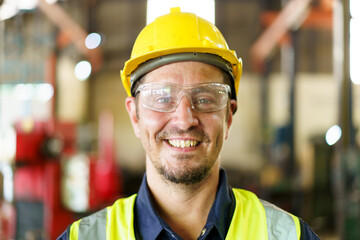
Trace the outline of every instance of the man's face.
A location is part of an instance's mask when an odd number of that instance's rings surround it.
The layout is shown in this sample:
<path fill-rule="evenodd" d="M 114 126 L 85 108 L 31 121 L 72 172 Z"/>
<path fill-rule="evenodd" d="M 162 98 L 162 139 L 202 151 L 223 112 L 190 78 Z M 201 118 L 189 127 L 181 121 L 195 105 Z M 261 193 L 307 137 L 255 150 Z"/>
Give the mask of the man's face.
<path fill-rule="evenodd" d="M 146 153 L 146 157 L 147 171 L 153 169 L 160 174 L 166 179 L 172 182 L 189 185 L 200 182 L 206 178 L 211 171 L 218 171 L 219 167 L 219 154 L 224 141 L 227 137 L 232 120 L 232 111 L 227 108 L 236 106 L 236 101 L 231 100 L 229 104 L 224 108 L 214 112 L 204 113 L 197 112 L 191 108 L 191 103 L 185 94 L 181 99 L 175 111 L 171 112 L 159 112 L 148 109 L 143 106 L 141 97 L 136 104 L 134 97 L 129 97 L 126 101 L 126 105 L 136 136 L 140 138 Z M 220 69 L 211 65 L 198 62 L 181 62 L 166 65 L 154 70 L 146 75 L 142 83 L 168 83 L 187 86 L 202 83 L 223 83 L 223 75 Z"/>

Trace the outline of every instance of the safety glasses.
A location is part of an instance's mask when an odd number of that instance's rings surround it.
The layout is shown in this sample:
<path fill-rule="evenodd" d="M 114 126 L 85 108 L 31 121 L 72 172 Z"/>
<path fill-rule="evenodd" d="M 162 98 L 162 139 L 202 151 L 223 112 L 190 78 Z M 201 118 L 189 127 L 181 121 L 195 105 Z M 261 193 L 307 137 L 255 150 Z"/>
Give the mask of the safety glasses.
<path fill-rule="evenodd" d="M 135 96 L 139 93 L 140 101 L 144 107 L 158 112 L 171 112 L 175 111 L 183 96 L 186 96 L 189 100 L 193 109 L 198 112 L 206 113 L 210 112 L 214 112 L 224 108 L 227 104 L 228 99 L 231 92 L 230 86 L 222 83 L 203 83 L 194 85 L 186 86 L 164 83 L 146 83 L 141 85 L 136 89 Z"/>

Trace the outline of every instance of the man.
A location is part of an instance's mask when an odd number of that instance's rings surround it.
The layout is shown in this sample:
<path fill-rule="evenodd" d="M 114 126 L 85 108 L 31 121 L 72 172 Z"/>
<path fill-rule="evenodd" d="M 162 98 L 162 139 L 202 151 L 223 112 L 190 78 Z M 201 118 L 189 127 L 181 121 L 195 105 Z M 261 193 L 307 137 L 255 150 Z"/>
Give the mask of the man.
<path fill-rule="evenodd" d="M 126 100 L 126 106 L 135 134 L 141 141 L 146 154 L 146 173 L 138 194 L 125 199 L 118 200 L 114 205 L 72 224 L 60 239 L 291 239 L 319 239 L 302 220 L 264 201 L 258 199 L 254 194 L 244 190 L 233 189 L 227 185 L 226 174 L 220 166 L 219 156 L 223 143 L 228 135 L 237 106 L 236 97 L 243 65 L 237 58 L 235 52 L 229 50 L 224 38 L 215 26 L 201 18 L 189 13 L 181 13 L 179 8 L 173 8 L 171 13 L 158 18 L 142 30 L 134 44 L 131 59 L 127 61 L 121 75 L 123 84 L 129 96 Z"/>

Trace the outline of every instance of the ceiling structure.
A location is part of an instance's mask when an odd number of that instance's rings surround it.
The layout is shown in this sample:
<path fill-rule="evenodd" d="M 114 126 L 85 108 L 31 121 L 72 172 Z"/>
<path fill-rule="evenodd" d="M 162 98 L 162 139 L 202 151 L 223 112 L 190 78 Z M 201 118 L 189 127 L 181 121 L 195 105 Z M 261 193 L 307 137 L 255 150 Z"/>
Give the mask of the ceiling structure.
<path fill-rule="evenodd" d="M 306 4 L 296 8 L 281 8 L 281 0 L 266 1 L 262 0 L 253 1 L 247 0 L 221 0 L 216 2 L 216 24 L 227 40 L 230 48 L 235 50 L 243 60 L 246 71 L 254 71 L 254 60 L 264 61 L 266 57 L 273 61 L 274 70 L 280 70 L 281 56 L 278 46 L 279 41 L 288 30 L 292 28 L 297 19 L 288 17 L 296 14 L 304 21 L 313 17 L 312 24 L 308 24 L 306 28 L 299 28 L 297 36 L 299 44 L 299 71 L 312 72 L 332 72 L 332 63 L 331 0 L 310 0 L 304 1 L 290 0 L 294 3 L 298 2 Z M 23 14 L 42 14 L 57 28 L 57 46 L 61 49 L 68 47 L 77 49 L 78 53 L 88 58 L 93 64 L 95 71 L 103 68 L 109 71 L 118 71 L 122 68 L 125 61 L 130 55 L 132 45 L 137 35 L 146 23 L 146 0 L 101 0 L 63 0 L 53 5 L 48 4 L 43 0 L 39 0 L 39 11 L 29 12 Z M 83 44 L 86 34 L 92 32 L 99 32 L 103 37 L 102 49 L 89 50 L 85 48 Z M 328 14 L 327 18 L 314 11 L 321 9 Z M 261 43 L 263 47 L 268 45 L 268 49 L 259 53 Z M 277 23 L 286 23 L 281 27 L 273 27 Z M 313 25 L 315 21 L 322 22 L 321 26 Z M 16 17 L 6 21 L 17 21 Z M 273 28 L 272 34 L 265 35 Z M 284 17 L 288 9 L 287 18 Z M 276 21 L 278 16 L 283 17 Z M 307 16 L 303 14 L 307 11 Z"/>

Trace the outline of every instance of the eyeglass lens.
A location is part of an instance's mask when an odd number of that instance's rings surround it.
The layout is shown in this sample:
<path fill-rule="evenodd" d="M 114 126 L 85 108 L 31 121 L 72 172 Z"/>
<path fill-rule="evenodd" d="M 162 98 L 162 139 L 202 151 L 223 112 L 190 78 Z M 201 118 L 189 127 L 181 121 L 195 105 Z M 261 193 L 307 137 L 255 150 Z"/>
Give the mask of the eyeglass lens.
<path fill-rule="evenodd" d="M 174 85 L 159 83 L 149 83 L 140 85 L 136 92 L 136 93 L 140 92 L 141 103 L 145 107 L 152 110 L 160 112 L 171 112 L 175 111 L 179 103 L 184 96 L 188 97 L 193 109 L 199 112 L 212 112 L 220 110 L 226 106 L 230 91 L 230 87 L 228 85 L 219 83 L 201 84 L 190 87 L 190 86 L 185 87 L 183 86 Z"/>

